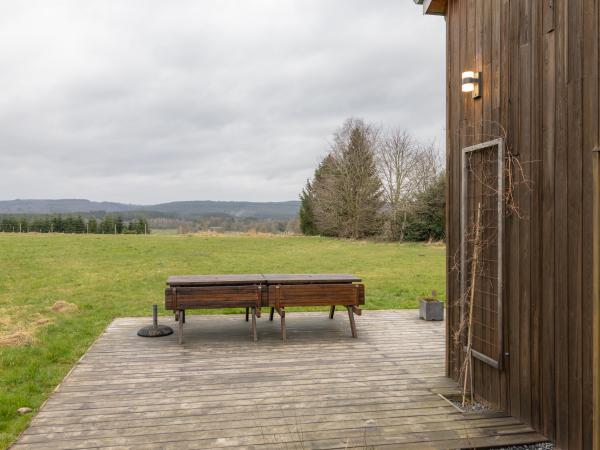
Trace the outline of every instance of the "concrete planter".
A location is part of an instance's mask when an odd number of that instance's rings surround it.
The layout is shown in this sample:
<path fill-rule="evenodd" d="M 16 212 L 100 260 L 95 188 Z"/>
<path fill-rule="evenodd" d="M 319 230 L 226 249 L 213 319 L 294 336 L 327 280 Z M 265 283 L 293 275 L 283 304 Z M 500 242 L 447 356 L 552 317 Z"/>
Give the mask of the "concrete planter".
<path fill-rule="evenodd" d="M 444 321 L 444 302 L 434 299 L 420 299 L 420 318 L 427 321 Z"/>

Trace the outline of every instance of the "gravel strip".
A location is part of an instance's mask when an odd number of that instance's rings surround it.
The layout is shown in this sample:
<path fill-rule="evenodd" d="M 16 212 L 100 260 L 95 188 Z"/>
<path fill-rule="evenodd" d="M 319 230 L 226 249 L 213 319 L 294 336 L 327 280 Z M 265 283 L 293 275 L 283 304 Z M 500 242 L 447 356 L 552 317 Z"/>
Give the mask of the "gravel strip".
<path fill-rule="evenodd" d="M 467 413 L 471 413 L 488 411 L 491 409 L 482 403 L 478 402 L 468 402 L 463 406 L 461 401 L 449 399 L 450 402 L 463 412 Z"/>
<path fill-rule="evenodd" d="M 518 445 L 506 447 L 502 447 L 494 448 L 494 450 L 551 450 L 555 449 L 554 443 L 549 442 L 534 444 L 522 445 Z"/>

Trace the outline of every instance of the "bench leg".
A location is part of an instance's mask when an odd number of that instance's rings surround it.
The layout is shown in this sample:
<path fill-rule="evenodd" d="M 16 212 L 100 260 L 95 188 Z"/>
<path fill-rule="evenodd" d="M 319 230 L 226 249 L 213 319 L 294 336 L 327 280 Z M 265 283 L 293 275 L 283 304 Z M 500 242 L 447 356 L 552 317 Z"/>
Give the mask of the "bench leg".
<path fill-rule="evenodd" d="M 182 315 L 181 315 L 183 323 L 185 324 L 186 320 L 186 314 L 185 310 L 182 310 Z"/>
<path fill-rule="evenodd" d="M 174 315 L 174 319 L 177 323 L 179 320 L 179 311 L 175 311 Z"/>
<path fill-rule="evenodd" d="M 272 307 L 270 310 L 270 314 L 269 319 L 271 321 L 273 321 L 274 314 L 275 308 Z"/>
<path fill-rule="evenodd" d="M 247 323 L 249 320 L 249 307 L 246 307 L 245 312 L 245 319 Z"/>
<path fill-rule="evenodd" d="M 181 310 L 183 311 L 179 311 L 179 319 L 181 320 L 178 320 L 178 344 L 182 344 L 183 342 L 183 326 L 184 322 L 183 317 L 183 312 L 185 311 Z"/>
<path fill-rule="evenodd" d="M 283 307 L 280 309 L 281 319 L 281 330 L 282 340 L 285 342 L 287 339 L 286 331 L 285 316 L 285 311 Z"/>
<path fill-rule="evenodd" d="M 252 323 L 253 341 L 256 342 L 257 342 L 258 338 L 257 336 L 256 319 L 257 315 L 256 314 L 256 309 L 254 306 L 252 309 Z"/>
<path fill-rule="evenodd" d="M 354 318 L 354 314 L 353 307 L 351 306 L 347 306 L 350 324 L 352 335 L 353 338 L 357 338 L 357 332 Z"/>
<path fill-rule="evenodd" d="M 335 305 L 331 305 L 330 309 L 329 318 L 332 319 L 334 318 L 335 309 Z"/>

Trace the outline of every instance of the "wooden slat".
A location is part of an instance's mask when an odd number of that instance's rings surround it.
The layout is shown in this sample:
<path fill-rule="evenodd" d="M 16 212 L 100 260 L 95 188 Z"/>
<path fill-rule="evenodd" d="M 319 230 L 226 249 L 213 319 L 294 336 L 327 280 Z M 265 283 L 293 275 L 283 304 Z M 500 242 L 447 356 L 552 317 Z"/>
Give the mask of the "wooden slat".
<path fill-rule="evenodd" d="M 569 435 L 568 448 L 578 449 L 583 447 L 582 411 L 583 407 L 582 376 L 582 272 L 583 233 L 582 210 L 583 177 L 582 153 L 583 125 L 582 108 L 583 104 L 582 91 L 582 46 L 583 16 L 582 0 L 568 0 L 567 25 L 568 35 L 566 52 L 567 56 L 568 162 L 568 254 L 568 289 L 569 351 L 568 355 L 569 399 L 568 430 Z"/>
<path fill-rule="evenodd" d="M 593 343 L 592 347 L 593 353 L 593 380 L 594 384 L 593 397 L 593 425 L 594 441 L 593 439 L 594 450 L 600 450 L 600 100 L 596 105 L 598 121 L 596 127 L 596 141 L 597 145 L 594 156 L 594 168 L 593 183 L 594 199 L 593 206 L 594 210 L 593 217 L 593 297 Z M 600 0 L 595 0 L 596 34 L 588 37 L 596 44 L 595 55 L 600 66 Z M 597 78 L 596 91 L 600 98 L 600 72 Z"/>
<path fill-rule="evenodd" d="M 249 285 L 273 283 L 284 284 L 336 283 L 346 283 L 361 282 L 362 279 L 350 274 L 340 274 L 332 273 L 330 274 L 237 274 L 215 275 L 180 275 L 168 277 L 167 284 L 172 287 L 181 286 L 197 286 L 240 285 Z"/>
<path fill-rule="evenodd" d="M 531 376 L 531 308 L 531 240 L 530 236 L 531 216 L 531 191 L 522 185 L 518 190 L 519 201 L 519 207 L 523 211 L 527 211 L 526 219 L 515 219 L 519 242 L 519 256 L 514 262 L 516 266 L 515 270 L 519 271 L 519 305 L 518 314 L 520 319 L 519 336 L 520 346 L 518 356 L 513 353 L 513 359 L 519 357 L 519 390 L 520 405 L 518 418 L 530 418 L 532 413 L 531 404 L 532 383 Z M 519 149 L 518 153 L 521 161 L 532 161 L 531 145 L 532 129 L 532 86 L 531 29 L 531 0 L 522 0 L 518 2 L 519 8 L 519 46 L 516 51 L 519 91 L 517 105 L 516 127 L 514 129 L 518 132 L 515 146 Z M 531 179 L 532 164 L 526 163 L 522 169 L 527 180 Z M 514 176 L 518 177 L 520 173 L 516 172 Z"/>
<path fill-rule="evenodd" d="M 593 449 L 600 450 L 600 148 L 596 148 L 593 157 L 593 220 L 592 224 L 593 230 L 593 297 L 592 295 L 593 303 L 593 344 L 592 346 L 593 354 L 592 362 L 593 368 Z"/>
<path fill-rule="evenodd" d="M 556 131 L 555 170 L 555 294 L 556 301 L 555 318 L 555 356 L 556 366 L 555 397 L 556 407 L 555 440 L 568 445 L 568 424 L 569 398 L 568 357 L 564 357 L 569 354 L 568 337 L 569 324 L 568 317 L 568 243 L 567 222 L 568 200 L 567 196 L 568 186 L 567 172 L 568 156 L 568 138 L 566 76 L 566 51 L 565 47 L 566 37 L 566 1 L 559 0 L 555 2 L 556 86 L 556 95 L 555 124 Z"/>
<path fill-rule="evenodd" d="M 499 76 L 499 93 L 497 117 L 499 132 L 505 138 L 507 146 L 509 143 L 508 137 L 502 129 L 508 122 L 509 113 L 510 87 L 510 49 L 507 32 L 509 28 L 510 8 L 510 4 L 509 0 L 503 0 L 494 7 L 493 15 L 498 17 L 499 27 L 498 33 L 500 42 L 500 49 L 499 58 L 497 64 L 500 65 Z M 503 345 L 505 351 L 503 363 L 503 370 L 500 374 L 500 406 L 503 411 L 510 411 L 510 385 L 508 375 L 510 368 L 510 359 L 509 336 L 512 326 L 508 319 L 510 311 L 509 304 L 507 303 L 508 283 L 509 280 L 507 276 L 508 271 L 507 262 L 508 254 L 506 250 L 510 244 L 508 241 L 507 224 L 505 221 L 504 240 L 504 244 L 503 249 L 504 253 L 503 270 L 503 318 L 504 316 Z M 513 149 L 507 147 L 504 152 L 509 152 Z"/>
<path fill-rule="evenodd" d="M 594 326 L 593 320 L 594 314 L 593 290 L 594 272 L 593 251 L 589 251 L 589 246 L 585 243 L 594 242 L 593 224 L 594 202 L 594 154 L 589 150 L 595 148 L 598 144 L 599 120 L 599 96 L 598 86 L 600 61 L 598 55 L 598 0 L 583 1 L 582 14 L 583 18 L 582 33 L 583 39 L 581 53 L 588 56 L 582 59 L 582 146 L 580 150 L 582 157 L 582 308 L 582 353 L 582 448 L 593 448 L 594 406 L 589 394 L 594 392 L 594 375 L 593 370 L 594 348 L 593 334 Z"/>
<path fill-rule="evenodd" d="M 320 284 L 298 285 L 294 284 L 288 285 L 281 285 L 269 285 L 268 289 L 269 293 L 269 306 L 282 306 L 286 307 L 303 306 L 353 305 L 358 306 L 364 304 L 365 294 L 364 285 L 360 284 Z"/>
<path fill-rule="evenodd" d="M 225 285 L 251 285 L 265 283 L 267 282 L 262 274 L 241 274 L 237 275 L 229 274 L 227 275 L 181 275 L 168 277 L 167 284 L 172 287 L 179 286 Z"/>
<path fill-rule="evenodd" d="M 315 284 L 326 283 L 330 284 L 335 283 L 357 283 L 362 281 L 362 279 L 350 274 L 264 274 L 264 278 L 268 284 Z"/>
<path fill-rule="evenodd" d="M 509 382 L 509 411 L 517 417 L 521 417 L 521 370 L 520 366 L 521 340 L 521 330 L 528 322 L 527 318 L 520 316 L 520 276 L 521 272 L 519 267 L 520 255 L 519 220 L 518 216 L 513 215 L 507 218 L 507 238 L 505 242 L 505 259 L 507 292 L 506 293 L 508 316 L 510 323 L 508 344 L 509 362 L 507 375 Z M 509 70 L 507 77 L 508 91 L 505 95 L 509 98 L 509 103 L 505 104 L 506 112 L 507 145 L 511 153 L 516 156 L 520 154 L 521 148 L 519 137 L 519 124 L 520 112 L 518 107 L 511 107 L 519 104 L 520 89 L 519 52 L 521 14 L 520 9 L 520 2 L 511 2 L 508 7 L 508 14 L 505 31 Z M 519 199 L 520 201 L 519 191 L 515 191 L 516 208 L 520 208 Z M 518 176 L 517 168 L 513 168 L 513 176 Z"/>
<path fill-rule="evenodd" d="M 460 122 L 460 81 L 457 75 L 461 70 L 459 46 L 460 42 L 459 36 L 460 10 L 463 2 L 450 2 L 447 18 L 447 41 L 446 45 L 447 71 L 447 121 L 446 160 L 447 172 L 446 201 L 458 201 L 458 208 L 446 208 L 446 232 L 448 237 L 446 257 L 447 276 L 446 281 L 447 305 L 447 375 L 457 379 L 461 360 L 462 349 L 454 334 L 455 328 L 460 319 L 460 296 L 459 292 L 460 280 L 460 272 L 456 269 L 458 262 L 457 257 L 460 244 L 460 192 L 461 172 L 460 133 L 457 126 Z"/>
<path fill-rule="evenodd" d="M 541 430 L 542 426 L 541 409 L 541 352 L 541 335 L 542 331 L 541 316 L 543 300 L 541 291 L 538 287 L 542 285 L 542 213 L 541 208 L 543 199 L 542 164 L 542 105 L 543 75 L 542 69 L 543 65 L 543 16 L 538 2 L 534 0 L 531 4 L 532 25 L 531 30 L 531 50 L 532 68 L 531 91 L 531 141 L 530 160 L 536 162 L 531 165 L 531 184 L 536 187 L 531 190 L 531 197 L 530 244 L 531 248 L 530 261 L 531 337 L 531 423 L 536 430 Z"/>
<path fill-rule="evenodd" d="M 180 310 L 200 308 L 204 309 L 221 308 L 252 307 L 261 305 L 262 293 L 260 286 L 252 285 L 234 285 L 230 286 L 206 286 L 167 288 L 165 291 L 165 308 L 172 310 L 178 309 Z"/>
<path fill-rule="evenodd" d="M 542 260 L 542 335 L 540 339 L 545 349 L 541 353 L 541 373 L 542 395 L 541 406 L 542 422 L 541 431 L 550 438 L 554 438 L 556 413 L 555 388 L 555 311 L 556 307 L 555 286 L 555 211 L 554 207 L 555 187 L 555 145 L 556 69 L 556 48 L 554 28 L 554 9 L 553 0 L 547 0 L 544 4 L 544 27 L 546 31 L 543 37 L 543 56 L 541 106 L 542 110 L 542 156 L 542 230 L 541 234 L 542 244 L 541 254 Z"/>

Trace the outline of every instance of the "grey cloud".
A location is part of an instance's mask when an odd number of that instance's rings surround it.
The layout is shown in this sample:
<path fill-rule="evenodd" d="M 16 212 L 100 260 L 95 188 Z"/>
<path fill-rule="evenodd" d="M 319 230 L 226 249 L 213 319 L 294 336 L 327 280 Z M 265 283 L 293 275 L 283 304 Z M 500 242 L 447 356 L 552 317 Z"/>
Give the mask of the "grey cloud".
<path fill-rule="evenodd" d="M 201 199 L 244 200 L 293 200 L 328 148 L 332 132 L 349 116 L 359 117 L 385 127 L 401 125 L 422 139 L 443 141 L 444 113 L 444 22 L 440 19 L 421 16 L 421 10 L 408 0 L 215 0 L 170 2 L 133 0 L 43 1 L 4 2 L 0 7 L 0 81 L 4 91 L 0 99 L 0 197 L 4 199 L 73 197 L 140 203 Z"/>

